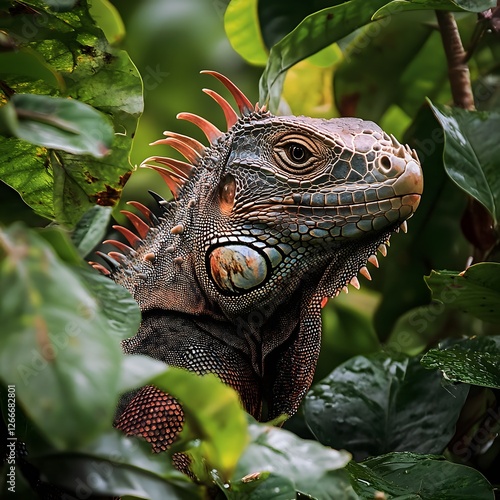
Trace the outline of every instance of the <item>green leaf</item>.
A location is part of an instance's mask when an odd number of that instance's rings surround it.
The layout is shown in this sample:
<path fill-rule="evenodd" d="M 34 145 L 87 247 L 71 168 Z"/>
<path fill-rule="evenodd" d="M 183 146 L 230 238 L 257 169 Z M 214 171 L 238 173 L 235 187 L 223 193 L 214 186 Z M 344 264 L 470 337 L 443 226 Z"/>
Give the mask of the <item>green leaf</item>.
<path fill-rule="evenodd" d="M 78 266 L 86 265 L 78 253 L 67 232 L 59 226 L 48 226 L 38 231 L 38 234 L 47 241 L 60 259 L 66 263 Z"/>
<path fill-rule="evenodd" d="M 475 385 L 500 389 L 500 336 L 487 337 L 476 337 L 455 343 L 450 347 L 439 349 L 432 349 L 424 355 L 421 362 L 424 367 L 431 369 L 439 369 L 448 380 L 463 382 Z"/>
<path fill-rule="evenodd" d="M 343 3 L 344 0 L 315 0 L 312 2 L 305 2 L 302 0 L 269 0 L 264 2 L 258 2 L 258 14 L 260 27 L 266 47 L 272 47 L 290 32 L 307 16 L 322 9 Z"/>
<path fill-rule="evenodd" d="M 259 473 L 251 474 L 243 479 L 235 482 L 231 482 L 229 490 L 223 484 L 219 485 L 229 500 L 267 500 L 271 498 L 274 500 L 295 500 L 297 496 L 295 488 L 292 480 L 274 473 L 265 473 Z"/>
<path fill-rule="evenodd" d="M 30 94 L 15 94 L 6 106 L 0 108 L 4 113 L 6 107 L 13 106 L 17 119 L 10 131 L 12 135 L 36 145 L 62 150 L 74 154 L 89 154 L 97 158 L 101 158 L 107 154 L 113 141 L 113 129 L 104 115 L 92 107 L 75 100 Z"/>
<path fill-rule="evenodd" d="M 351 0 L 340 5 L 324 9 L 307 17 L 290 33 L 274 46 L 271 50 L 268 62 L 260 81 L 260 102 L 266 103 L 271 98 L 270 104 L 271 110 L 275 110 L 278 104 L 284 72 L 296 63 L 339 40 L 370 21 L 374 12 L 388 1 L 386 0 L 375 0 L 368 2 L 361 0 Z"/>
<path fill-rule="evenodd" d="M 342 52 L 336 43 L 301 61 L 288 70 L 284 83 L 282 97 L 295 115 L 299 115 L 330 118 L 337 113 L 332 93 L 333 77 L 335 66 L 342 58 Z"/>
<path fill-rule="evenodd" d="M 490 112 L 468 111 L 456 107 L 452 108 L 442 105 L 435 105 L 431 104 L 432 110 L 442 126 L 445 136 L 445 142 L 443 159 L 446 171 L 450 177 L 460 188 L 483 204 L 491 214 L 497 226 L 500 221 L 500 177 L 498 173 L 500 169 L 500 145 L 497 134 L 491 132 L 500 129 L 500 112 Z"/>
<path fill-rule="evenodd" d="M 323 446 L 316 441 L 304 440 L 285 430 L 258 424 L 251 424 L 249 428 L 251 437 L 251 441 L 240 460 L 233 477 L 241 478 L 254 473 L 271 472 L 272 476 L 277 475 L 291 480 L 296 491 L 319 499 L 336 499 L 341 498 L 347 500 L 356 498 L 343 469 L 350 460 L 350 456 L 347 452 L 334 450 Z"/>
<path fill-rule="evenodd" d="M 477 12 L 482 12 L 488 9 L 496 6 L 496 0 L 394 0 L 381 8 L 374 14 L 373 18 L 376 19 L 396 13 L 404 11 L 421 10 L 441 10 L 454 11 Z"/>
<path fill-rule="evenodd" d="M 77 498 L 87 498 L 97 496 L 111 496 L 115 497 L 130 496 L 147 500 L 166 498 L 174 500 L 187 500 L 201 498 L 202 491 L 183 474 L 173 468 L 170 458 L 164 454 L 153 454 L 149 444 L 143 441 L 127 437 L 120 432 L 111 429 L 97 440 L 70 453 L 64 452 L 41 452 L 30 455 L 30 459 L 50 482 L 73 492 Z"/>
<path fill-rule="evenodd" d="M 493 500 L 494 496 L 492 487 L 484 477 L 477 471 L 469 467 L 449 462 L 440 457 L 434 456 L 418 455 L 411 453 L 392 453 L 383 456 L 369 459 L 360 464 L 352 462 L 347 466 L 354 489 L 362 500 L 372 500 L 377 497 L 377 492 L 385 492 L 384 498 L 411 500 L 485 500 Z"/>
<path fill-rule="evenodd" d="M 193 461 L 193 470 L 202 479 L 206 474 L 205 467 L 217 470 L 225 482 L 228 480 L 232 473 L 240 456 L 247 444 L 248 440 L 246 416 L 237 393 L 231 388 L 220 381 L 215 375 L 209 374 L 201 376 L 183 369 L 169 366 L 164 373 L 156 376 L 149 383 L 169 393 L 181 402 L 185 415 L 186 425 L 193 436 L 200 439 L 200 443 L 187 450 Z"/>
<path fill-rule="evenodd" d="M 487 322 L 500 324 L 500 310 L 498 306 L 500 302 L 500 263 L 483 262 L 473 265 L 463 272 L 445 271 L 433 271 L 425 280 L 432 292 L 433 299 L 441 302 L 448 307 L 461 310 Z"/>
<path fill-rule="evenodd" d="M 122 374 L 120 380 L 120 385 L 119 392 L 123 393 L 137 389 L 139 387 L 146 385 L 155 377 L 164 373 L 166 369 L 165 363 L 157 360 L 145 355 L 134 355 L 132 356 L 125 356 L 122 366 Z"/>
<path fill-rule="evenodd" d="M 257 14 L 258 0 L 232 0 L 227 7 L 224 17 L 224 25 L 227 36 L 234 50 L 251 64 L 264 66 L 267 62 L 268 54 L 261 37 Z"/>
<path fill-rule="evenodd" d="M 96 205 L 88 210 L 83 216 L 77 224 L 71 236 L 72 240 L 81 256 L 85 257 L 98 245 L 102 242 L 106 234 L 111 217 L 112 211 L 112 207 L 103 207 Z"/>
<path fill-rule="evenodd" d="M 337 368 L 325 379 L 313 387 L 306 397 L 304 411 L 307 424 L 320 442 L 338 449 L 346 449 L 358 459 L 393 451 L 411 451 L 421 453 L 440 453 L 446 446 L 454 433 L 456 422 L 468 392 L 468 386 L 461 385 L 444 388 L 441 383 L 442 377 L 438 371 L 428 372 L 420 364 L 417 358 L 400 357 L 394 360 L 381 352 L 370 356 L 357 356 Z"/>
<path fill-rule="evenodd" d="M 44 4 L 45 3 L 53 10 L 57 12 L 66 12 L 72 10 L 75 5 L 76 5 L 77 1 L 78 0 L 44 0 Z"/>
<path fill-rule="evenodd" d="M 137 332 L 141 319 L 141 312 L 137 303 L 132 296 L 129 291 L 87 266 L 85 267 L 74 268 L 74 270 L 82 280 L 100 306 L 103 318 L 106 322 L 106 329 L 107 335 L 113 339 L 113 342 L 119 345 L 122 340 L 131 336 Z"/>
<path fill-rule="evenodd" d="M 114 44 L 120 42 L 125 35 L 125 26 L 116 7 L 107 0 L 92 0 L 90 7 L 90 12 L 97 25 L 102 29 L 109 43 Z"/>
<path fill-rule="evenodd" d="M 32 145 L 23 140 L 0 137 L 0 154 L 3 159 L 0 169 L 0 178 L 19 192 L 25 201 L 40 215 L 72 227 L 90 207 L 96 204 L 103 206 L 113 206 L 118 200 L 131 169 L 128 158 L 138 118 L 143 108 L 141 80 L 137 70 L 130 60 L 126 52 L 112 48 L 88 12 L 87 2 L 82 0 L 68 13 L 53 12 L 40 0 L 32 0 L 22 3 L 28 8 L 16 10 L 12 15 L 0 17 L 0 30 L 5 30 L 15 38 L 30 46 L 64 78 L 66 89 L 64 93 L 59 93 L 39 80 L 34 80 L 21 75 L 7 82 L 16 93 L 46 94 L 71 98 L 90 105 L 105 114 L 113 123 L 114 134 L 110 153 L 102 159 L 98 159 Z"/>
<path fill-rule="evenodd" d="M 18 225 L 0 233 L 0 289 L 10 291 L 0 296 L 0 313 L 2 320 L 0 339 L 0 377 L 5 384 L 15 384 L 18 402 L 49 442 L 59 449 L 67 449 L 89 441 L 110 425 L 117 401 L 118 387 L 122 356 L 119 343 L 115 336 L 122 335 L 127 327 L 129 337 L 137 326 L 137 306 L 132 307 L 131 301 L 119 300 L 121 308 L 118 322 L 114 295 L 122 293 L 122 289 L 93 272 L 94 285 L 91 291 L 74 270 L 59 260 L 44 240 L 33 231 L 27 231 Z M 98 282 L 109 294 L 96 296 Z"/>
<path fill-rule="evenodd" d="M 445 331 L 449 320 L 449 316 L 446 312 L 444 305 L 440 303 L 434 302 L 432 304 L 411 309 L 397 320 L 393 329 L 385 345 L 385 350 L 391 353 L 398 354 L 402 353 L 411 356 L 415 356 L 422 353 L 429 344 L 435 343 L 436 339 L 441 337 L 441 332 Z"/>

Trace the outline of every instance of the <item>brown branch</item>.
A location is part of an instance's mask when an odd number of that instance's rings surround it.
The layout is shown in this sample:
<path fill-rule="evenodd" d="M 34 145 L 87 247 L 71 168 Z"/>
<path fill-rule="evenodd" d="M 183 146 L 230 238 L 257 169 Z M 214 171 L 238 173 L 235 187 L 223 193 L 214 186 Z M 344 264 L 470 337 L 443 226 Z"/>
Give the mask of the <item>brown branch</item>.
<path fill-rule="evenodd" d="M 467 54 L 463 47 L 458 29 L 454 16 L 451 12 L 437 10 L 436 15 L 440 30 L 448 66 L 448 73 L 453 100 L 455 105 L 467 110 L 474 110 L 475 108 L 471 85 L 469 69 L 467 62 Z"/>

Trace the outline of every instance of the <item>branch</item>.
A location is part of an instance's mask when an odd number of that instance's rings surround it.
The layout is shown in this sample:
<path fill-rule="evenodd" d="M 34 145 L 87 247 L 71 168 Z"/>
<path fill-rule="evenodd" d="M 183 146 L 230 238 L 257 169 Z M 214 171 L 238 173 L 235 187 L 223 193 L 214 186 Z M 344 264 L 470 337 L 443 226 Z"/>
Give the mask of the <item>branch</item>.
<path fill-rule="evenodd" d="M 457 25 L 452 12 L 436 10 L 436 15 L 440 30 L 448 65 L 448 73 L 453 100 L 455 105 L 467 110 L 474 110 L 475 108 L 471 85 L 469 69 L 467 63 L 467 55 L 463 47 Z"/>

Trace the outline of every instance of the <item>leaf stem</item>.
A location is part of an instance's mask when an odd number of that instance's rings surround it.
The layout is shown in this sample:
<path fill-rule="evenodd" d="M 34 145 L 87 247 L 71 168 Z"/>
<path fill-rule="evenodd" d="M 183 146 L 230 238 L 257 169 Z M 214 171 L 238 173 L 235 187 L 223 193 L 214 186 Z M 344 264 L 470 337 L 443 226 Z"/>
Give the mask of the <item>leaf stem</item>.
<path fill-rule="evenodd" d="M 437 10 L 436 15 L 440 30 L 448 65 L 448 75 L 450 83 L 453 100 L 455 105 L 467 110 L 475 110 L 474 100 L 471 85 L 469 68 L 467 64 L 467 54 L 464 50 L 458 29 L 454 16 L 451 12 Z"/>

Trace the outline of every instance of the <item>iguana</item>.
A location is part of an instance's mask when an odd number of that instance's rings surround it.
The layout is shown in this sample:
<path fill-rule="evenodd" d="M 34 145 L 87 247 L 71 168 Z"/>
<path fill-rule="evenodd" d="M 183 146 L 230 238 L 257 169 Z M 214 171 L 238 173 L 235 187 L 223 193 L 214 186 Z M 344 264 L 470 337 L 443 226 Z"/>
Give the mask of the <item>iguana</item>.
<path fill-rule="evenodd" d="M 390 235 L 401 228 L 406 231 L 406 220 L 413 215 L 419 203 L 423 187 L 422 173 L 416 152 L 382 131 L 375 123 L 355 118 L 317 119 L 300 116 L 275 116 L 258 104 L 254 106 L 236 86 L 220 73 L 205 71 L 223 83 L 235 99 L 241 116 L 215 91 L 204 89 L 223 109 L 228 129 L 225 133 L 198 115 L 182 112 L 177 117 L 192 122 L 202 130 L 210 143 L 207 147 L 191 137 L 165 131 L 166 137 L 152 144 L 172 146 L 186 158 L 186 162 L 159 156 L 148 157 L 141 165 L 159 171 L 175 198 L 170 202 L 151 192 L 159 207 L 154 211 L 137 202 L 129 202 L 143 217 L 124 211 L 138 234 L 120 226 L 114 226 L 129 243 L 107 240 L 119 250 L 100 254 L 109 267 L 95 262 L 90 264 L 130 291 L 142 310 L 142 321 L 137 335 L 122 342 L 125 354 L 143 354 L 200 374 L 214 373 L 239 393 L 244 408 L 257 419 L 293 414 L 310 386 L 320 350 L 321 332 L 321 310 L 327 298 L 336 296 L 350 284 L 359 288 L 358 273 L 370 279 L 367 262 L 378 267 L 377 250 L 385 256 Z M 176 400 L 150 385 L 124 399 L 114 424 L 128 434 L 142 435 L 157 453 L 168 448 L 182 428 L 183 410 Z"/>

